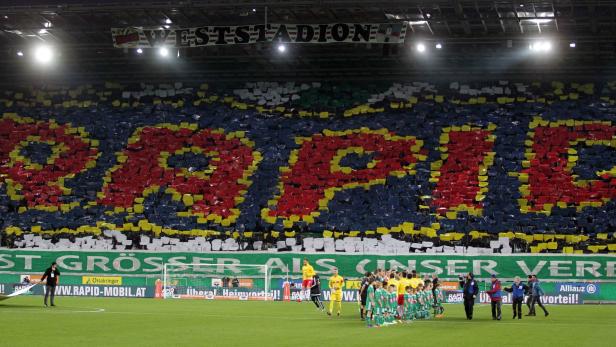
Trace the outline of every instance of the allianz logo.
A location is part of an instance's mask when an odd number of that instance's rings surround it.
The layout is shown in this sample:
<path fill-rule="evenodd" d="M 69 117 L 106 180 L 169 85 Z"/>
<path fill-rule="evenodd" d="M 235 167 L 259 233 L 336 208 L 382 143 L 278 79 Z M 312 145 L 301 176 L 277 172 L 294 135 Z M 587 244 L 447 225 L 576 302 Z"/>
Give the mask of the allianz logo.
<path fill-rule="evenodd" d="M 591 283 L 589 284 L 584 284 L 567 283 L 563 284 L 559 284 L 558 287 L 558 291 L 560 292 L 579 293 L 584 293 L 593 294 L 597 292 L 597 287 L 596 285 Z"/>

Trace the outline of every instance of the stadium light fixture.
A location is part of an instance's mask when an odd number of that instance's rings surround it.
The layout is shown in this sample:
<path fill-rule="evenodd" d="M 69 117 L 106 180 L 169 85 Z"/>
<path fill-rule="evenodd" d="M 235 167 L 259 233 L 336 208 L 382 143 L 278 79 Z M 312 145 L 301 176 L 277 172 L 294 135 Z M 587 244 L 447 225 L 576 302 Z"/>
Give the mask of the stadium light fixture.
<path fill-rule="evenodd" d="M 569 45 L 570 48 L 576 48 L 576 42 L 570 42 Z"/>
<path fill-rule="evenodd" d="M 137 54 L 142 54 L 143 53 L 143 49 L 141 48 L 139 48 L 136 50 Z"/>
<path fill-rule="evenodd" d="M 441 43 L 437 43 L 435 46 L 436 49 L 442 49 L 442 47 L 443 47 Z"/>
<path fill-rule="evenodd" d="M 424 53 L 426 50 L 426 46 L 422 43 L 418 43 L 416 46 L 417 51 L 420 53 Z"/>
<path fill-rule="evenodd" d="M 162 48 L 159 48 L 159 55 L 164 58 L 167 58 L 169 56 L 169 52 L 168 48 L 164 47 L 160 47 Z"/>
<path fill-rule="evenodd" d="M 41 46 L 36 47 L 34 51 L 34 61 L 42 65 L 47 65 L 51 63 L 53 61 L 54 57 L 54 53 L 53 49 L 49 46 L 45 45 L 41 45 Z"/>
<path fill-rule="evenodd" d="M 538 42 L 531 43 L 529 46 L 529 50 L 536 53 L 547 53 L 551 51 L 553 47 L 553 45 L 551 41 L 536 41 Z"/>
<path fill-rule="evenodd" d="M 533 19 L 530 19 L 530 23 L 531 22 L 535 24 L 546 24 L 551 22 L 552 20 L 553 19 L 545 18 L 537 18 Z"/>
<path fill-rule="evenodd" d="M 279 44 L 277 47 L 278 52 L 281 53 L 285 53 L 286 51 L 286 46 L 283 44 Z"/>

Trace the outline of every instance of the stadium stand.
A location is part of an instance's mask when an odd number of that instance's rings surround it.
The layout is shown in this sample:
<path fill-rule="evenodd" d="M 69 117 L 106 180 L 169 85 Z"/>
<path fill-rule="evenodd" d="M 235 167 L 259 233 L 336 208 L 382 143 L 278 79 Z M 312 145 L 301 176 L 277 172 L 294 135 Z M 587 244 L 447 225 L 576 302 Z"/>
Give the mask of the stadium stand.
<path fill-rule="evenodd" d="M 605 148 L 615 147 L 616 83 L 531 82 L 496 81 L 488 83 L 454 82 L 440 85 L 421 82 L 366 84 L 257 82 L 236 86 L 166 84 L 39 86 L 6 91 L 0 97 L 0 179 L 0 205 L 3 245 L 16 248 L 211 251 L 249 250 L 405 254 L 411 252 L 440 253 L 615 253 L 616 152 Z"/>

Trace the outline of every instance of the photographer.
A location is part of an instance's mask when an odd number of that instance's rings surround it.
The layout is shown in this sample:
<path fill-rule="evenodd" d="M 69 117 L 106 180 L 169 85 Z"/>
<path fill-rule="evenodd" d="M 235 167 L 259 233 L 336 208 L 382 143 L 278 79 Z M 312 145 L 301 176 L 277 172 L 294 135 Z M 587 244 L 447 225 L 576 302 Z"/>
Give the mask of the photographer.
<path fill-rule="evenodd" d="M 474 276 L 472 272 L 468 272 L 465 279 L 462 275 L 459 276 L 459 280 L 460 284 L 463 289 L 464 306 L 467 319 L 472 320 L 473 315 L 474 303 L 479 291 L 478 285 L 474 279 Z"/>
<path fill-rule="evenodd" d="M 56 305 L 54 301 L 56 288 L 57 284 L 58 286 L 60 273 L 57 269 L 57 265 L 54 261 L 49 268 L 45 272 L 40 281 L 42 284 L 46 280 L 45 288 L 44 303 L 45 307 L 47 307 L 48 297 L 50 297 L 50 302 L 52 307 Z"/>

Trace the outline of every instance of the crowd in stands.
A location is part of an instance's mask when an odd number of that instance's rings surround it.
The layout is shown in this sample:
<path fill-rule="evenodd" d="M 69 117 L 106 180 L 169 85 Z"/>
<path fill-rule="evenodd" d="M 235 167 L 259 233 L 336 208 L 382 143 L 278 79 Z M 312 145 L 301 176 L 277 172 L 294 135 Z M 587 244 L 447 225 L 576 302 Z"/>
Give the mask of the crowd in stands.
<path fill-rule="evenodd" d="M 223 251 L 252 250 L 402 254 L 413 253 L 616 253 L 616 168 L 616 82 L 597 83 L 496 81 L 480 83 L 328 83 L 256 82 L 239 85 L 133 84 L 107 83 L 103 85 L 17 87 L 0 93 L 0 244 L 4 247 L 56 249 Z"/>

